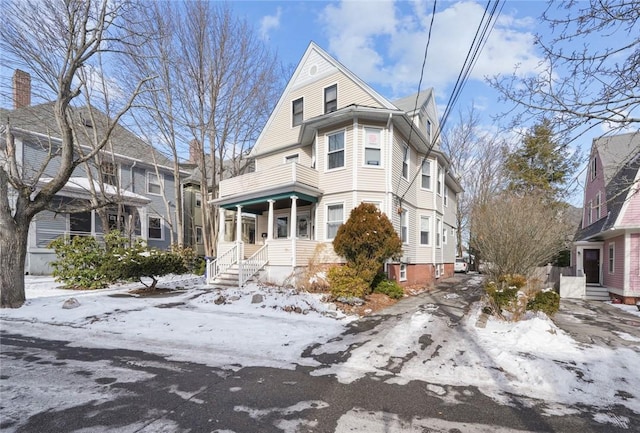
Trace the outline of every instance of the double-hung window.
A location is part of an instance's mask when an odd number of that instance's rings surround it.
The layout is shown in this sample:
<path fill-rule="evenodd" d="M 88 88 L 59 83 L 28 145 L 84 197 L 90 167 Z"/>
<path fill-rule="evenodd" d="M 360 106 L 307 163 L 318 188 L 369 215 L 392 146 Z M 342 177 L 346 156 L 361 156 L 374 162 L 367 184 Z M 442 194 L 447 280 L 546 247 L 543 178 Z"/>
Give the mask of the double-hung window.
<path fill-rule="evenodd" d="M 410 150 L 408 145 L 404 145 L 404 151 L 402 167 L 402 177 L 408 181 L 409 175 L 410 153 Z"/>
<path fill-rule="evenodd" d="M 431 161 L 426 159 L 425 159 L 422 164 L 421 183 L 421 188 L 430 190 L 431 188 Z"/>
<path fill-rule="evenodd" d="M 443 184 L 442 179 L 443 178 L 442 173 L 442 167 L 438 165 L 437 178 L 437 193 L 438 195 L 442 195 L 443 188 L 442 187 Z"/>
<path fill-rule="evenodd" d="M 595 156 L 594 156 L 591 162 L 591 167 L 590 174 L 591 180 L 595 179 L 597 176 L 597 160 Z"/>
<path fill-rule="evenodd" d="M 284 239 L 288 238 L 289 236 L 289 223 L 288 225 L 289 220 L 288 216 L 279 216 L 277 217 L 276 218 L 276 234 L 277 238 Z"/>
<path fill-rule="evenodd" d="M 381 166 L 381 133 L 380 129 L 369 128 L 365 128 L 365 137 L 364 160 L 365 165 L 372 166 Z"/>
<path fill-rule="evenodd" d="M 401 231 L 400 235 L 402 243 L 404 244 L 408 243 L 408 211 L 405 209 L 403 209 L 401 214 L 400 215 L 401 227 Z"/>
<path fill-rule="evenodd" d="M 601 217 L 601 192 L 597 192 L 599 193 L 596 196 L 596 206 L 595 204 L 596 212 L 596 221 L 600 219 Z"/>
<path fill-rule="evenodd" d="M 442 241 L 443 245 L 446 245 L 447 243 L 447 229 L 446 225 L 447 224 L 443 225 L 442 236 Z"/>
<path fill-rule="evenodd" d="M 157 174 L 152 172 L 147 172 L 147 193 L 151 194 L 160 195 L 161 193 L 161 183 L 159 178 Z"/>
<path fill-rule="evenodd" d="M 102 183 L 110 185 L 117 186 L 117 166 L 114 162 L 103 161 L 100 166 L 101 171 Z"/>
<path fill-rule="evenodd" d="M 328 87 L 324 89 L 324 105 L 325 111 L 324 109 L 325 114 L 332 112 L 337 110 L 337 84 Z"/>
<path fill-rule="evenodd" d="M 426 216 L 420 216 L 420 245 L 426 245 L 424 246 L 430 245 L 430 217 Z"/>
<path fill-rule="evenodd" d="M 162 221 L 162 217 L 152 216 L 148 216 L 148 239 L 162 240 L 163 238 Z"/>
<path fill-rule="evenodd" d="M 201 226 L 196 226 L 195 229 L 196 239 L 196 243 L 198 244 L 202 244 L 203 242 L 203 231 Z"/>
<path fill-rule="evenodd" d="M 588 225 L 592 224 L 593 222 L 593 201 L 589 201 L 587 210 L 588 214 Z"/>
<path fill-rule="evenodd" d="M 407 279 L 407 266 L 405 263 L 401 263 L 399 269 L 399 280 L 402 281 L 406 281 Z"/>
<path fill-rule="evenodd" d="M 444 206 L 447 207 L 448 207 L 448 188 L 446 184 L 447 183 L 444 183 L 444 187 L 443 198 Z"/>
<path fill-rule="evenodd" d="M 608 270 L 609 274 L 614 274 L 615 270 L 615 244 L 616 243 L 613 242 L 609 243 L 609 250 L 608 255 L 609 268 Z"/>
<path fill-rule="evenodd" d="M 435 231 L 436 241 L 436 247 L 441 247 L 441 236 L 442 230 L 441 228 L 442 224 L 441 219 L 437 218 L 436 221 L 436 227 Z"/>
<path fill-rule="evenodd" d="M 329 170 L 344 167 L 345 163 L 345 135 L 344 131 L 342 131 L 337 133 L 331 134 L 327 136 L 328 141 L 327 152 L 327 169 Z"/>
<path fill-rule="evenodd" d="M 326 236 L 327 240 L 331 240 L 334 239 L 340 226 L 344 220 L 344 209 L 343 204 L 333 204 L 327 206 L 327 212 L 326 225 L 327 229 Z"/>
<path fill-rule="evenodd" d="M 294 127 L 302 124 L 303 120 L 303 110 L 304 106 L 303 102 L 303 98 L 300 98 L 292 101 L 292 126 Z"/>

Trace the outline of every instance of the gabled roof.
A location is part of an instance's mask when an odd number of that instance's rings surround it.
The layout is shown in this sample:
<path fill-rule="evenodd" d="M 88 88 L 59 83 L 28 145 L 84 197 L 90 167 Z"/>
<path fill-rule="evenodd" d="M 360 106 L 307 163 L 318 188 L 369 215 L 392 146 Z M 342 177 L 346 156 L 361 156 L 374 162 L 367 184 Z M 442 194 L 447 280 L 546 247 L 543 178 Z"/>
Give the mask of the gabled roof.
<path fill-rule="evenodd" d="M 305 65 L 312 55 L 318 55 L 325 61 L 344 74 L 366 92 L 384 108 L 393 110 L 397 107 L 376 91 L 356 75 L 312 41 L 307 48 L 273 110 L 266 124 L 263 128 L 250 154 L 251 158 L 259 153 L 260 144 L 265 133 L 273 123 L 275 115 L 279 110 L 283 104 L 288 102 L 287 95 L 290 93 L 302 72 Z"/>
<path fill-rule="evenodd" d="M 415 111 L 419 111 L 433 96 L 433 88 L 428 88 L 412 95 L 407 96 L 392 102 L 399 109 L 407 113 L 407 114 L 411 114 Z"/>
<path fill-rule="evenodd" d="M 60 135 L 54 112 L 55 102 L 48 102 L 42 104 L 11 110 L 0 109 L 0 119 L 2 126 L 6 126 L 5 121 L 9 120 L 11 128 L 28 133 L 32 133 L 59 140 Z M 116 154 L 153 165 L 153 156 L 160 166 L 172 167 L 172 162 L 160 152 L 121 125 L 117 125 L 112 133 L 110 142 L 112 146 L 105 146 L 105 150 L 112 151 Z M 95 131 L 98 137 L 102 136 L 111 122 L 106 114 L 94 107 L 83 106 L 81 107 L 72 107 L 71 112 L 75 131 L 81 146 L 92 147 L 92 135 Z"/>
<path fill-rule="evenodd" d="M 622 167 L 640 152 L 640 131 L 635 132 L 601 137 L 594 140 L 592 148 L 592 158 L 594 151 L 597 151 L 600 157 L 605 180 L 605 184 L 609 184 L 612 179 Z"/>
<path fill-rule="evenodd" d="M 607 216 L 578 231 L 573 239 L 577 240 L 589 240 L 597 237 L 599 233 L 615 228 L 625 203 L 629 199 L 629 195 L 633 193 L 631 187 L 638 178 L 640 167 L 640 132 L 601 137 L 593 141 L 591 158 L 594 158 L 594 151 L 598 152 L 602 164 L 602 168 L 605 178 L 605 194 L 608 212 Z"/>

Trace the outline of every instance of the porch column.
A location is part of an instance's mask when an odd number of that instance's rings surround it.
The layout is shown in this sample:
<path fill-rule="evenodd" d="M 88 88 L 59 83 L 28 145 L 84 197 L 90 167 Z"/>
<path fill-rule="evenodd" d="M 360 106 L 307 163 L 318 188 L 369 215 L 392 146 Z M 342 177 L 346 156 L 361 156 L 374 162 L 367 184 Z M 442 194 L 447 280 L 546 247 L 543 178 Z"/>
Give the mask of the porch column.
<path fill-rule="evenodd" d="M 140 218 L 141 230 L 141 237 L 144 241 L 148 240 L 148 223 L 147 208 L 145 207 L 138 207 L 138 213 Z"/>
<path fill-rule="evenodd" d="M 225 238 L 225 228 L 226 224 L 225 217 L 225 209 L 221 207 L 219 209 L 219 223 L 218 238 L 218 242 L 224 242 Z"/>
<path fill-rule="evenodd" d="M 242 217 L 241 212 L 242 206 L 238 205 L 236 207 L 237 211 L 236 220 L 236 242 L 241 242 L 242 240 Z"/>
<path fill-rule="evenodd" d="M 238 245 L 237 252 L 237 258 L 238 262 L 242 261 L 244 255 L 242 245 L 242 216 L 241 212 L 242 206 L 238 205 L 235 207 L 237 208 L 236 223 L 237 224 L 236 229 L 236 244 Z"/>
<path fill-rule="evenodd" d="M 273 238 L 274 215 L 274 200 L 273 201 L 272 199 L 268 200 L 269 205 L 268 216 L 267 240 L 272 240 Z"/>
<path fill-rule="evenodd" d="M 291 213 L 290 236 L 292 245 L 291 246 L 292 250 L 291 259 L 291 263 L 292 267 L 295 267 L 297 258 L 297 211 L 297 196 L 291 196 Z"/>

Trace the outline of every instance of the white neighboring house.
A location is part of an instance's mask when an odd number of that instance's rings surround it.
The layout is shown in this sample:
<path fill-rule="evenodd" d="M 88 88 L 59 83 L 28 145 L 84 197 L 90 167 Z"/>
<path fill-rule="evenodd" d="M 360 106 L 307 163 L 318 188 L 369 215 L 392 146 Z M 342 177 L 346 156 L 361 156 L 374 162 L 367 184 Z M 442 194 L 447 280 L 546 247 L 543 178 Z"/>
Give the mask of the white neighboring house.
<path fill-rule="evenodd" d="M 457 195 L 463 190 L 450 169 L 450 161 L 442 152 L 435 136 L 438 126 L 433 90 L 429 89 L 394 102 L 387 100 L 315 44 L 308 47 L 250 154 L 255 161 L 255 172 L 224 180 L 220 183 L 219 197 L 212 202 L 219 208 L 221 222 L 217 248 L 218 261 L 210 263 L 208 277 L 212 284 L 232 272 L 240 272 L 240 284 L 256 272 L 263 280 L 277 284 L 295 281 L 295 276 L 308 265 L 319 244 L 327 246 L 322 262 L 341 262 L 333 251 L 332 242 L 339 226 L 347 220 L 351 210 L 363 202 L 374 203 L 390 218 L 403 243 L 402 260 L 387 265 L 388 275 L 403 285 L 427 285 L 439 278 L 453 276 L 456 251 L 455 219 Z"/>
<path fill-rule="evenodd" d="M 165 200 L 175 203 L 174 192 L 174 178 L 170 161 L 137 136 L 118 124 L 114 130 L 109 143 L 96 161 L 89 166 L 92 173 L 91 180 L 87 174 L 87 166 L 78 166 L 67 184 L 57 195 L 49 210 L 37 214 L 30 226 L 25 272 L 34 275 L 49 274 L 51 270 L 49 264 L 56 256 L 48 246 L 53 239 L 63 235 L 90 235 L 100 237 L 104 232 L 101 220 L 94 210 L 70 214 L 55 212 L 57 205 L 86 204 L 93 190 L 114 203 L 108 208 L 108 225 L 117 227 L 134 237 L 145 239 L 150 247 L 165 249 L 170 245 L 170 235 Z M 59 165 L 59 156 L 56 152 L 61 143 L 53 110 L 54 102 L 30 106 L 30 80 L 25 72 L 17 70 L 14 79 L 17 106 L 12 110 L 0 109 L 0 150 L 6 146 L 7 120 L 16 145 L 16 158 L 23 177 L 37 189 L 52 178 Z M 106 115 L 93 107 L 73 108 L 73 129 L 80 146 L 78 151 L 88 151 L 91 147 L 90 137 L 95 133 L 100 138 L 110 121 Z M 158 165 L 158 173 L 154 165 L 154 159 Z"/>

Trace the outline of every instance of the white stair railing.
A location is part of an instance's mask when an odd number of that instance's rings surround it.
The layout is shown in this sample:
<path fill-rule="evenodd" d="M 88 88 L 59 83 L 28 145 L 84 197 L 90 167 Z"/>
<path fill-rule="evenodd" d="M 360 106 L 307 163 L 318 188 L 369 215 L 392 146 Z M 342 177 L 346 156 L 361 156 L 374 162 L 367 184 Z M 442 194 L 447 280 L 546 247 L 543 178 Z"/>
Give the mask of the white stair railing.
<path fill-rule="evenodd" d="M 226 271 L 232 266 L 238 262 L 238 244 L 236 243 L 231 249 L 222 254 L 222 255 L 211 261 L 207 260 L 207 283 L 212 284 L 217 277 L 217 276 Z"/>
<path fill-rule="evenodd" d="M 268 243 L 261 248 L 257 251 L 249 258 L 240 262 L 239 265 L 239 287 L 241 287 L 253 276 L 268 263 Z"/>

